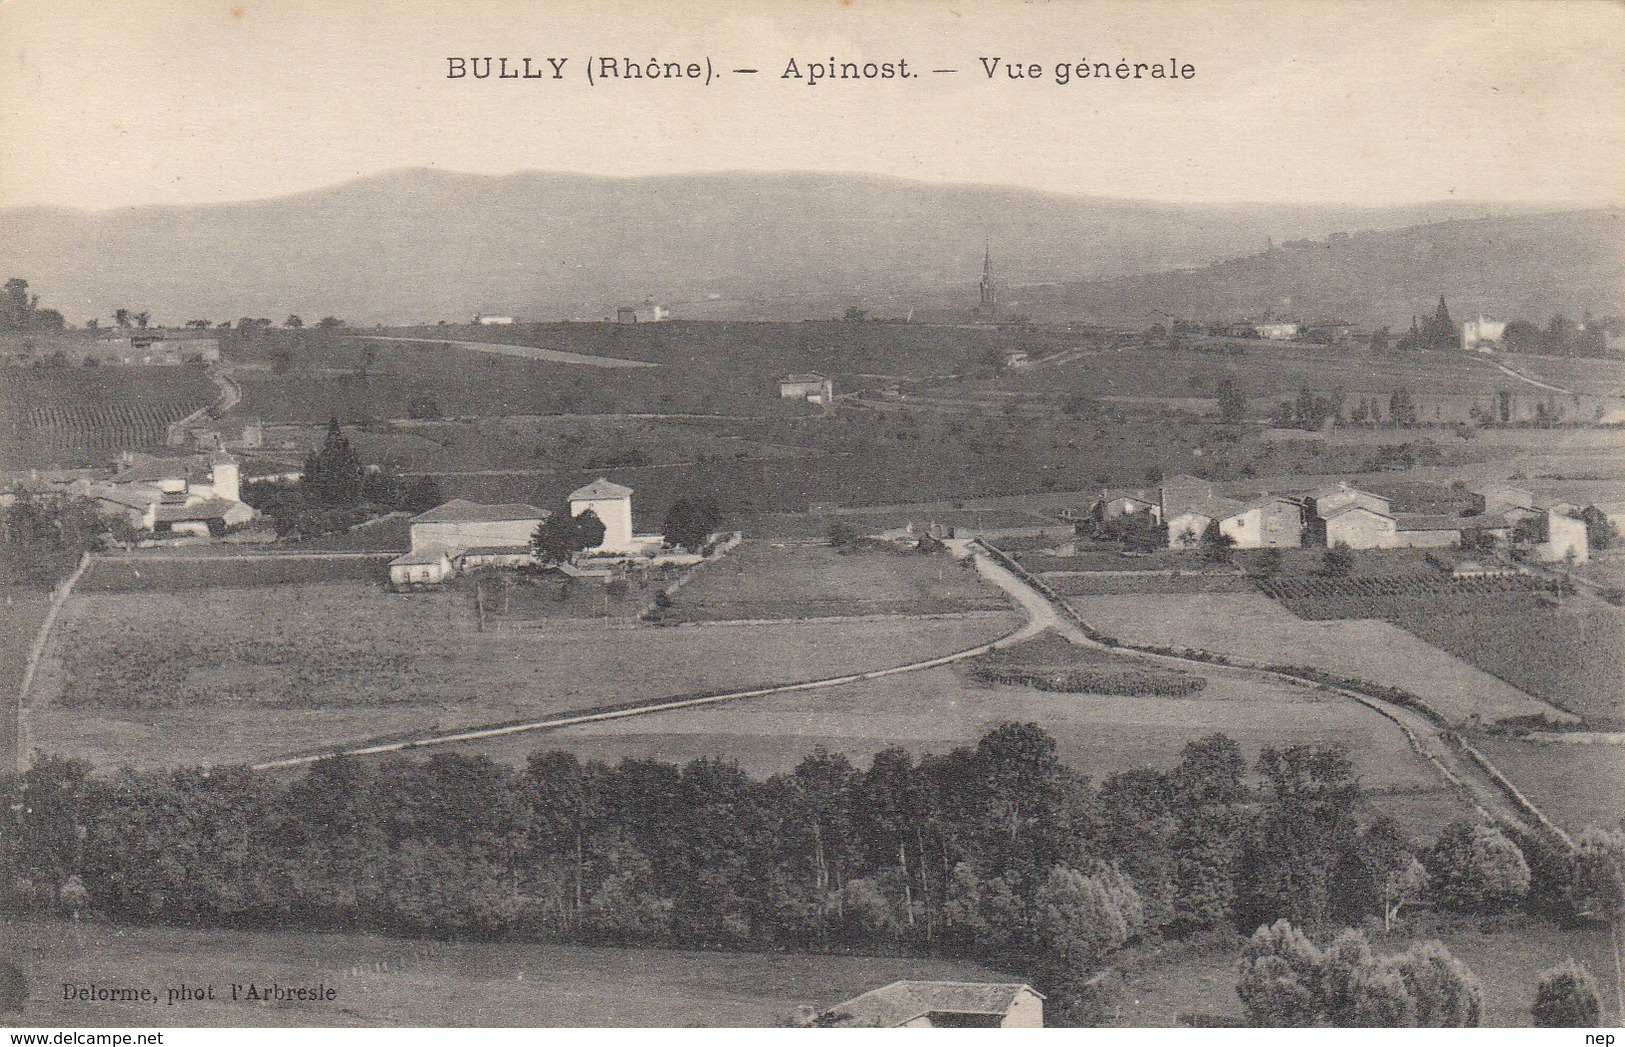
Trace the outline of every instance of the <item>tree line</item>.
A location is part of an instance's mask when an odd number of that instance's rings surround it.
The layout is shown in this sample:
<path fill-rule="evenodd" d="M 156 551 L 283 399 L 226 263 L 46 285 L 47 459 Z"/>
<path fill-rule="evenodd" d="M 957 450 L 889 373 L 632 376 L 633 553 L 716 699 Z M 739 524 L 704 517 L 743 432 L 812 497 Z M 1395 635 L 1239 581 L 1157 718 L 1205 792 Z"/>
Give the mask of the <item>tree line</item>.
<path fill-rule="evenodd" d="M 971 745 L 916 760 L 903 749 L 885 749 L 863 770 L 837 754 L 814 751 L 791 772 L 757 780 L 722 760 L 583 762 L 568 752 L 536 751 L 522 770 L 457 752 L 365 762 L 340 756 L 320 761 L 298 778 L 237 768 L 130 771 L 94 778 L 82 763 L 48 758 L 1 783 L 9 801 L 0 812 L 0 906 L 13 911 L 78 911 L 117 920 L 220 926 L 368 929 L 413 935 L 726 948 L 883 952 L 973 957 L 1020 971 L 1063 995 L 1114 950 L 1141 935 L 1246 930 L 1284 919 L 1312 927 L 1397 919 L 1418 903 L 1480 913 L 1521 905 L 1574 915 L 1575 867 L 1566 852 L 1464 822 L 1423 849 L 1386 818 L 1372 818 L 1342 749 L 1312 746 L 1263 749 L 1251 776 L 1238 743 L 1219 734 L 1188 745 L 1173 769 L 1122 771 L 1097 784 L 1059 760 L 1054 739 L 1034 724 L 1004 723 Z"/>
<path fill-rule="evenodd" d="M 367 465 L 351 445 L 336 419 L 331 418 L 321 447 L 306 456 L 298 481 L 257 481 L 242 485 L 242 500 L 270 518 L 280 538 L 308 538 L 341 530 L 390 511 L 421 512 L 442 503 L 440 487 L 427 475 L 408 482 L 387 469 Z"/>

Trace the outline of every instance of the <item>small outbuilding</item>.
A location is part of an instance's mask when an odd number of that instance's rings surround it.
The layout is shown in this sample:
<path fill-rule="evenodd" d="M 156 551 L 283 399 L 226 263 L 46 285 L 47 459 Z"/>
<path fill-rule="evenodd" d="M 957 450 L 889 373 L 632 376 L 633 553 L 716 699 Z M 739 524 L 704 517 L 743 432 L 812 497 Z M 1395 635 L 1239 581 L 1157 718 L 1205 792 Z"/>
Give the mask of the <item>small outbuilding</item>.
<path fill-rule="evenodd" d="M 781 399 L 790 400 L 803 400 L 813 405 L 824 406 L 834 402 L 833 381 L 830 377 L 815 373 L 793 373 L 785 376 L 778 382 Z"/>
<path fill-rule="evenodd" d="M 1043 1028 L 1043 995 L 1025 983 L 972 983 L 928 981 L 897 981 L 826 1009 L 818 1015 L 815 1024 L 826 1027 L 865 1028 Z"/>
<path fill-rule="evenodd" d="M 437 584 L 451 577 L 455 572 L 448 550 L 437 546 L 428 546 L 402 555 L 391 561 L 388 566 L 390 581 L 396 587 L 415 584 Z"/>

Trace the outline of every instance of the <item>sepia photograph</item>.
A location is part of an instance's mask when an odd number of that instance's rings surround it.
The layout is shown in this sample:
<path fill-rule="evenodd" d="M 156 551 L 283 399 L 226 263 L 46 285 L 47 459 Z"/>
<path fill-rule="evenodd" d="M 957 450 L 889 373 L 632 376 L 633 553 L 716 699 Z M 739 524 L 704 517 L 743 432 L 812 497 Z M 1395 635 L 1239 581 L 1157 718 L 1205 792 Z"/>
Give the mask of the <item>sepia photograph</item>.
<path fill-rule="evenodd" d="M 11 1043 L 243 1043 L 429 1028 L 1097 1028 L 1210 1038 L 1216 1028 L 1545 1028 L 1608 1045 L 1625 1018 L 1625 4 L 1609 0 L 377 0 L 5 0 L 0 13 L 0 1014 Z"/>

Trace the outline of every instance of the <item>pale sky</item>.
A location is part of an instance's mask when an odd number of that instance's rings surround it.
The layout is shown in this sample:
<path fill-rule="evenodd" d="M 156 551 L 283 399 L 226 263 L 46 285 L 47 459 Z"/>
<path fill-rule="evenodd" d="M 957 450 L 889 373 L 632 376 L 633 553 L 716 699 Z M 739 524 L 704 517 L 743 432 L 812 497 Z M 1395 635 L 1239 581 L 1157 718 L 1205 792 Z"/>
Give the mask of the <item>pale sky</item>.
<path fill-rule="evenodd" d="M 1018 3 L 1007 0 L 735 0 L 650 2 L 321 0 L 3 0 L 0 20 L 0 203 L 106 208 L 136 204 L 221 202 L 288 194 L 404 166 L 496 174 L 532 169 L 621 176 L 748 169 L 864 172 L 933 181 L 1008 184 L 1067 193 L 1168 200 L 1390 204 L 1447 199 L 1593 205 L 1625 202 L 1625 4 L 1609 0 L 1260 0 Z M 685 81 L 586 84 L 586 60 L 605 56 L 711 62 L 724 74 L 708 87 Z M 447 79 L 451 57 L 568 58 L 565 81 Z M 908 62 L 916 79 L 817 83 L 782 79 L 788 60 L 815 61 Z M 1053 82 L 1056 62 L 1192 64 L 1194 80 Z M 1022 83 L 982 73 L 981 58 L 1042 64 L 1043 80 Z"/>

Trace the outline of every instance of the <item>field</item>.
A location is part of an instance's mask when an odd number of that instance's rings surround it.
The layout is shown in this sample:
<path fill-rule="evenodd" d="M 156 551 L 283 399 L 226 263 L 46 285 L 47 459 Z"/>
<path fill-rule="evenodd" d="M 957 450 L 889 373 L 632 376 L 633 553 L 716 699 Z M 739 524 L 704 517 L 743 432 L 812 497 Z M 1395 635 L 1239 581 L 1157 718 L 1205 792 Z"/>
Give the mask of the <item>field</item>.
<path fill-rule="evenodd" d="M 901 978 L 1009 982 L 1013 977 L 973 963 L 927 959 L 599 948 L 540 944 L 411 941 L 356 934 L 279 933 L 0 920 L 0 955 L 21 962 L 32 992 L 18 1025 L 79 1027 L 394 1026 L 544 1027 L 549 1026 L 771 1026 L 785 1023 L 799 1005 L 827 1006 Z M 326 985 L 337 992 L 331 1003 L 166 1002 L 169 987 L 215 985 L 217 996 L 229 996 L 229 985 L 274 982 L 286 987 Z M 63 1002 L 60 986 L 63 982 L 152 989 L 156 1004 Z"/>
<path fill-rule="evenodd" d="M 112 456 L 107 452 L 164 444 L 167 425 L 210 403 L 218 392 L 200 367 L 13 368 L 0 373 L 0 463 L 21 466 L 97 464 Z"/>
<path fill-rule="evenodd" d="M 735 760 L 753 776 L 787 772 L 818 746 L 865 766 L 876 751 L 897 744 L 918 755 L 969 744 L 1003 720 L 1035 721 L 1056 738 L 1063 761 L 1096 779 L 1134 767 L 1172 767 L 1185 743 L 1219 731 L 1238 740 L 1251 760 L 1262 746 L 1323 743 L 1347 745 L 1363 783 L 1379 808 L 1395 815 L 1411 833 L 1426 837 L 1468 810 L 1389 721 L 1363 706 L 1299 687 L 1254 681 L 1223 670 L 1205 671 L 1207 686 L 1195 695 L 1174 698 L 1105 696 L 1041 691 L 1031 687 L 979 684 L 958 667 L 944 667 L 878 680 L 587 725 L 479 744 L 479 751 L 518 764 L 534 749 L 569 749 L 584 757 L 615 761 L 628 757 L 684 761 L 706 755 Z"/>
<path fill-rule="evenodd" d="M 1550 711 L 1548 707 L 1497 679 L 1387 623 L 1375 621 L 1304 622 L 1266 597 L 1255 594 L 1201 594 L 1197 595 L 1075 596 L 1068 600 L 1093 627 L 1128 641 L 1221 653 L 1261 664 L 1312 666 L 1345 677 L 1356 678 L 1417 693 L 1452 721 L 1464 721 L 1476 716 L 1487 722 Z"/>
<path fill-rule="evenodd" d="M 1600 726 L 1625 723 L 1625 613 L 1589 596 L 1572 597 L 1559 607 L 1548 597 L 1529 590 L 1522 579 L 1488 579 L 1465 584 L 1438 579 L 1424 585 L 1370 581 L 1290 583 L 1271 588 L 1292 611 L 1308 619 L 1377 618 L 1389 621 L 1478 669 Z"/>
<path fill-rule="evenodd" d="M 983 582 L 968 561 L 956 561 L 944 551 L 934 555 L 880 551 L 841 551 L 822 544 L 791 544 L 749 540 L 722 559 L 702 566 L 673 598 L 673 616 L 679 620 L 767 619 L 900 614 L 948 614 L 969 611 L 1003 611 L 1009 603 L 1001 591 Z"/>
<path fill-rule="evenodd" d="M 1401 952 L 1413 942 L 1437 938 L 1474 972 L 1481 984 L 1484 1004 L 1483 1027 L 1527 1027 L 1531 1024 L 1530 1007 L 1540 973 L 1570 957 L 1580 960 L 1597 977 L 1606 1000 L 1611 989 L 1612 963 L 1605 929 L 1564 929 L 1533 920 L 1517 920 L 1505 928 L 1481 929 L 1464 920 L 1433 921 L 1426 914 L 1409 916 L 1388 939 L 1373 938 L 1373 949 L 1379 953 Z M 1174 947 L 1129 952 L 1118 959 L 1125 976 L 1125 1000 L 1113 1023 L 1120 1026 L 1176 1026 L 1181 1013 L 1224 1015 L 1240 1021 L 1244 1013 L 1234 989 L 1239 950 L 1225 949 L 1203 952 Z"/>
<path fill-rule="evenodd" d="M 1151 664 L 1145 660 L 1076 645 L 1048 630 L 1017 645 L 982 654 L 968 663 L 969 678 L 977 682 L 1029 686 L 1045 691 L 1135 697 L 1193 697 L 1206 688 L 1207 679 L 1195 673 Z"/>
<path fill-rule="evenodd" d="M 1574 832 L 1592 826 L 1619 828 L 1625 816 L 1625 745 L 1609 744 L 1544 743 L 1501 737 L 1474 738 L 1472 743 L 1556 823 Z"/>
<path fill-rule="evenodd" d="M 36 746 L 104 764 L 126 762 L 141 765 L 245 760 L 350 741 L 546 716 L 560 711 L 830 676 L 929 658 L 987 642 L 1016 628 L 1014 614 L 991 614 L 956 620 L 875 620 L 861 624 L 788 622 L 759 625 L 619 626 L 582 622 L 553 622 L 533 628 L 478 632 L 471 598 L 455 591 L 396 596 L 366 582 L 335 582 L 177 592 L 76 594 L 64 608 L 28 719 Z"/>
<path fill-rule="evenodd" d="M 387 577 L 386 563 L 397 554 L 316 558 L 280 555 L 243 556 L 228 547 L 201 547 L 184 555 L 148 556 L 137 553 L 129 556 L 96 558 L 74 590 L 78 592 L 160 592 L 227 587 L 269 586 L 330 581 L 371 582 L 380 586 Z"/>

